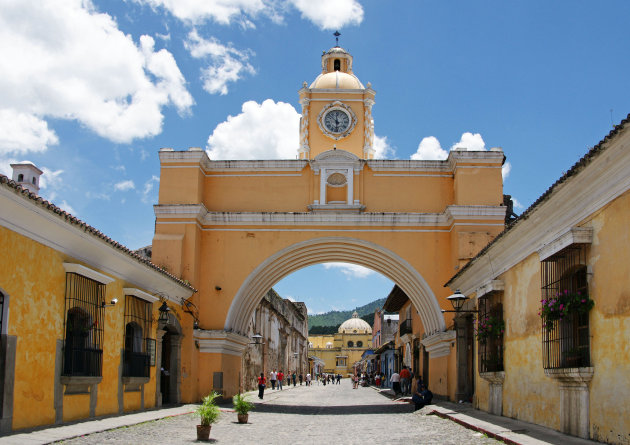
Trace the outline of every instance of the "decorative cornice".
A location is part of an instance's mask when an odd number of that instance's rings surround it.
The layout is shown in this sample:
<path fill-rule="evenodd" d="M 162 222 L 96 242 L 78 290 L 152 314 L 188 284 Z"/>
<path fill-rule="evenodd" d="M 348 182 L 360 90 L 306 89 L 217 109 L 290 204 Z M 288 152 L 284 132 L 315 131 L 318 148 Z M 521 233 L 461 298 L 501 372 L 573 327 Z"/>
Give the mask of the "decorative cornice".
<path fill-rule="evenodd" d="M 547 369 L 544 370 L 546 376 L 560 381 L 565 386 L 586 387 L 593 377 L 594 373 L 594 367 L 580 367 L 578 368 L 569 368 Z"/>
<path fill-rule="evenodd" d="M 451 343 L 455 341 L 456 337 L 456 333 L 453 329 L 448 331 L 438 332 L 423 339 L 421 341 L 429 355 L 430 358 L 436 358 L 449 355 L 452 347 Z"/>
<path fill-rule="evenodd" d="M 74 273 L 91 279 L 105 285 L 106 285 L 116 280 L 112 278 L 97 271 L 79 264 L 73 263 L 63 263 L 63 267 L 67 273 Z"/>
<path fill-rule="evenodd" d="M 593 237 L 593 227 L 571 227 L 552 241 L 542 247 L 538 252 L 541 261 L 546 259 L 559 252 L 563 249 L 574 244 L 591 244 Z"/>
<path fill-rule="evenodd" d="M 152 295 L 139 289 L 135 288 L 123 288 L 123 293 L 126 295 L 131 295 L 146 301 L 150 303 L 152 303 L 159 300 L 159 298 Z"/>
<path fill-rule="evenodd" d="M 289 225 L 306 226 L 310 225 L 339 226 L 395 226 L 399 227 L 422 226 L 441 227 L 448 228 L 457 223 L 464 224 L 471 221 L 477 221 L 477 224 L 503 224 L 506 207 L 501 206 L 448 206 L 443 213 L 372 213 L 368 212 L 358 213 L 331 213 L 324 210 L 335 210 L 338 205 L 340 210 L 354 209 L 358 212 L 363 207 L 359 204 L 349 206 L 345 204 L 310 205 L 315 210 L 322 210 L 322 212 L 273 212 L 210 212 L 201 204 L 193 205 L 185 204 L 183 205 L 154 205 L 155 218 L 166 219 L 193 219 L 204 225 L 260 225 L 264 226 Z"/>
<path fill-rule="evenodd" d="M 493 292 L 504 291 L 504 282 L 501 280 L 490 280 L 477 289 L 476 294 L 476 298 L 479 299 L 486 295 L 487 295 Z"/>
<path fill-rule="evenodd" d="M 242 335 L 223 330 L 193 330 L 193 339 L 198 342 L 200 353 L 217 353 L 237 356 L 241 356 L 249 343 L 249 339 Z"/>

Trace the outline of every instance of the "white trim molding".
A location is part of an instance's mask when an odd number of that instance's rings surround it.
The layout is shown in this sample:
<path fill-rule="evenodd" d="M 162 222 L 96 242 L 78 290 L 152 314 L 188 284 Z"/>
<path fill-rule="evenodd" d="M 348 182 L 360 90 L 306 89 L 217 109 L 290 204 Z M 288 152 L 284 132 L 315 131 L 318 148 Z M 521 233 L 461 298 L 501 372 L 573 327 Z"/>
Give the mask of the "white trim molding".
<path fill-rule="evenodd" d="M 477 289 L 476 294 L 476 298 L 479 299 L 488 294 L 492 292 L 499 291 L 504 291 L 505 286 L 503 280 L 490 280 Z"/>
<path fill-rule="evenodd" d="M 201 353 L 211 353 L 224 354 L 238 356 L 242 356 L 243 351 L 246 349 L 249 342 L 249 338 L 242 335 L 224 330 L 193 330 L 193 339 L 199 344 L 199 349 Z"/>
<path fill-rule="evenodd" d="M 146 301 L 150 303 L 152 303 L 159 300 L 159 298 L 152 295 L 146 292 L 136 288 L 123 288 L 123 291 L 124 295 L 128 295 L 136 297 Z"/>
<path fill-rule="evenodd" d="M 437 332 L 421 340 L 421 342 L 429 354 L 429 358 L 436 358 L 450 355 L 452 344 L 456 339 L 456 331 L 454 330 L 445 331 Z"/>
<path fill-rule="evenodd" d="M 105 285 L 106 285 L 116 280 L 112 278 L 97 271 L 76 263 L 63 263 L 63 266 L 67 274 L 68 273 L 74 273 L 91 279 Z"/>
<path fill-rule="evenodd" d="M 563 249 L 574 244 L 591 244 L 593 237 L 593 227 L 572 227 L 547 244 L 537 251 L 541 261 L 542 261 L 561 251 Z"/>

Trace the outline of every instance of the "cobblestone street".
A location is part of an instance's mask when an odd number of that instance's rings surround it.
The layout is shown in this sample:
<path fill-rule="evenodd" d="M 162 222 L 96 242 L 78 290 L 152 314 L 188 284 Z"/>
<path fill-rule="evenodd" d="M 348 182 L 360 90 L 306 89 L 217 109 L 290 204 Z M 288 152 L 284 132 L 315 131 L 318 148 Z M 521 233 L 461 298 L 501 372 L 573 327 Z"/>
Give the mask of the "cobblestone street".
<path fill-rule="evenodd" d="M 357 444 L 371 443 L 386 444 L 418 443 L 425 444 L 481 444 L 500 443 L 477 432 L 465 428 L 454 422 L 431 415 L 426 415 L 426 409 L 414 413 L 412 405 L 393 401 L 371 388 L 361 388 L 353 390 L 349 381 L 345 380 L 339 385 L 299 386 L 281 391 L 267 390 L 261 404 L 255 392 L 250 394 L 251 400 L 256 402 L 256 409 L 250 413 L 248 424 L 237 424 L 235 412 L 223 412 L 219 421 L 212 426 L 211 441 L 215 443 L 234 444 L 312 444 L 316 443 Z M 198 421 L 195 415 L 187 414 L 146 423 L 90 435 L 62 442 L 68 444 L 183 444 L 196 442 L 196 425 Z"/>

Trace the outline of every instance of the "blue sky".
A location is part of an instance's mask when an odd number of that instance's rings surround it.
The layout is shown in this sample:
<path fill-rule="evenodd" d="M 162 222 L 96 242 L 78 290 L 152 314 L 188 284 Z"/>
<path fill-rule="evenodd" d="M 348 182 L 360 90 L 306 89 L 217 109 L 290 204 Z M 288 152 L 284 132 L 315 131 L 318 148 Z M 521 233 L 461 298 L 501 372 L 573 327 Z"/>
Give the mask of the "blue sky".
<path fill-rule="evenodd" d="M 208 150 L 213 159 L 293 157 L 297 149 L 299 104 L 297 90 L 318 75 L 321 52 L 334 45 L 333 31 L 341 31 L 340 44 L 353 54 L 355 75 L 378 91 L 373 112 L 381 156 L 401 159 L 442 157 L 454 144 L 477 148 L 503 147 L 510 166 L 505 172 L 504 193 L 514 196 L 519 214 L 630 111 L 627 81 L 630 65 L 628 54 L 630 1 L 498 1 L 221 0 L 32 1 L 0 0 L 0 172 L 10 175 L 10 162 L 29 160 L 45 171 L 40 194 L 132 249 L 151 243 L 159 178 L 158 148 L 199 146 Z M 283 295 L 304 300 L 312 311 L 349 308 L 386 295 L 393 284 L 376 274 L 350 268 L 316 266 L 284 280 L 275 288 Z M 317 283 L 332 283 L 328 289 Z"/>

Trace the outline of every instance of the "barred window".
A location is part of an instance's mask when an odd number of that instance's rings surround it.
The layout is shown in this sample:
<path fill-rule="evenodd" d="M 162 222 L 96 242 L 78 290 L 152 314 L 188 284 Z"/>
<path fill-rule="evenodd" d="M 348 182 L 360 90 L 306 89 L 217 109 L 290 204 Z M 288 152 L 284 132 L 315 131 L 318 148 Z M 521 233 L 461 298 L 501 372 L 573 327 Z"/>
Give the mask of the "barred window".
<path fill-rule="evenodd" d="M 361 341 L 357 341 L 356 347 L 357 346 L 359 348 L 363 347 L 363 342 Z"/>
<path fill-rule="evenodd" d="M 543 321 L 542 333 L 543 351 L 543 365 L 545 369 L 583 367 L 590 366 L 589 312 L 572 312 L 559 319 L 552 320 L 547 324 Z M 541 262 L 541 290 L 542 300 L 548 300 L 563 294 L 578 294 L 587 299 L 588 295 L 586 260 L 586 245 L 573 244 Z"/>
<path fill-rule="evenodd" d="M 354 345 L 353 341 L 348 341 L 347 346 L 350 348 L 354 347 Z"/>
<path fill-rule="evenodd" d="M 489 372 L 499 372 L 504 370 L 504 365 L 503 361 L 504 357 L 504 325 L 502 299 L 503 293 L 494 291 L 481 297 L 478 301 L 479 316 L 476 329 L 478 342 L 478 361 L 480 373 Z"/>
<path fill-rule="evenodd" d="M 103 324 L 105 293 L 105 285 L 94 280 L 75 273 L 66 273 L 66 290 L 65 305 L 66 313 L 64 330 L 65 334 L 63 361 L 63 375 L 70 376 L 102 376 L 102 354 Z"/>
<path fill-rule="evenodd" d="M 147 343 L 152 340 L 150 337 L 151 330 L 152 304 L 139 298 L 129 295 L 125 296 L 125 313 L 124 317 L 125 329 L 124 347 L 123 376 L 128 377 L 149 377 L 150 355 Z"/>

